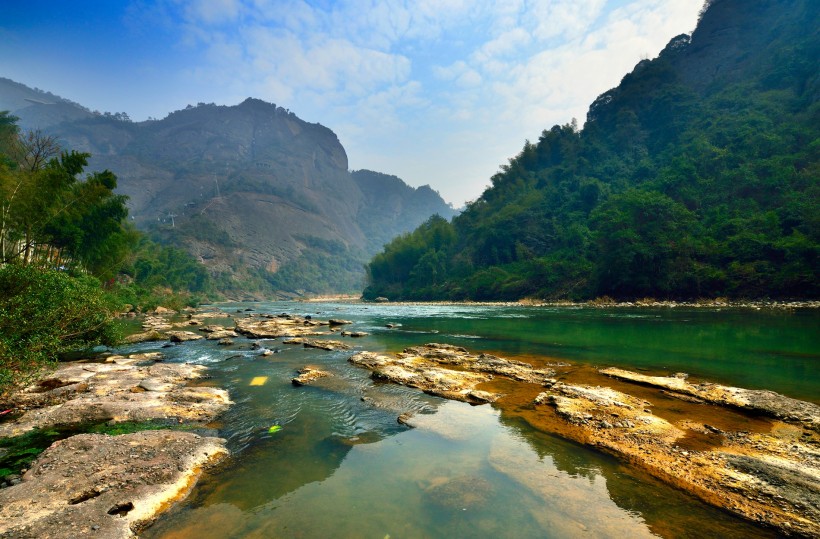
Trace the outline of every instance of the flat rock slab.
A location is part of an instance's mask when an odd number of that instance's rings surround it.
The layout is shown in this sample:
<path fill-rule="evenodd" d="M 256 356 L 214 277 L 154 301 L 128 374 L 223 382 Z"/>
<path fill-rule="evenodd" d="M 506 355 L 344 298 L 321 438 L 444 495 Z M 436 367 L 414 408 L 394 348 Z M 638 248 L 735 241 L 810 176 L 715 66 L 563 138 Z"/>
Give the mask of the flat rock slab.
<path fill-rule="evenodd" d="M 187 495 L 203 468 L 218 461 L 227 454 L 224 439 L 199 436 L 193 433 L 162 430 L 115 436 L 92 434 L 77 435 L 55 443 L 36 460 L 25 474 L 20 484 L 0 490 L 0 536 L 21 539 L 96 537 L 109 539 L 135 537 L 139 530 L 150 523 L 164 510 Z"/>
<path fill-rule="evenodd" d="M 673 392 L 695 397 L 710 403 L 748 410 L 793 423 L 799 423 L 816 432 L 820 432 L 820 406 L 788 397 L 769 390 L 753 390 L 710 383 L 693 384 L 688 382 L 683 374 L 667 377 L 645 375 L 617 368 L 608 368 L 598 371 L 603 374 L 618 379 L 667 389 Z"/>
<path fill-rule="evenodd" d="M 416 356 L 400 354 L 396 357 L 376 354 L 371 352 L 361 352 L 349 358 L 350 363 L 372 370 L 371 377 L 375 380 L 386 381 L 420 389 L 429 394 L 473 404 L 481 404 L 495 401 L 500 395 L 475 389 L 477 385 L 492 379 L 491 374 L 460 371 L 443 368 L 432 362 Z"/>
<path fill-rule="evenodd" d="M 161 363 L 148 366 L 138 366 L 131 364 L 74 362 L 61 365 L 50 377 L 12 396 L 16 408 L 30 408 L 17 420 L 0 424 L 0 437 L 17 436 L 35 428 L 105 422 L 142 421 L 165 419 L 202 422 L 214 419 L 231 405 L 227 391 L 211 387 L 188 387 L 188 382 L 202 377 L 208 369 L 203 366 L 187 364 Z"/>
<path fill-rule="evenodd" d="M 369 333 L 361 331 L 342 331 L 340 334 L 341 336 L 346 337 L 358 338 L 365 337 L 369 335 Z"/>
<path fill-rule="evenodd" d="M 470 371 L 483 372 L 502 376 L 524 382 L 542 384 L 549 382 L 556 372 L 550 369 L 546 370 L 534 369 L 531 364 L 502 358 L 488 354 L 472 355 L 465 348 L 447 344 L 429 343 L 422 346 L 406 348 L 400 356 L 405 357 L 419 357 L 440 364 L 456 366 Z"/>
<path fill-rule="evenodd" d="M 167 331 L 166 333 L 172 342 L 184 342 L 196 340 L 200 340 L 204 338 L 203 336 L 196 333 L 189 331 L 185 331 L 176 330 L 172 331 Z"/>
<path fill-rule="evenodd" d="M 315 348 L 329 351 L 340 350 L 349 350 L 351 347 L 345 343 L 335 340 L 321 340 L 296 337 L 284 340 L 282 344 L 297 345 L 302 345 L 307 348 Z"/>
<path fill-rule="evenodd" d="M 220 330 L 215 330 L 207 333 L 206 338 L 210 340 L 221 340 L 227 338 L 235 338 L 239 337 L 238 333 L 232 329 L 224 328 Z"/>
<path fill-rule="evenodd" d="M 323 325 L 319 322 L 298 317 L 288 316 L 277 317 L 260 319 L 251 317 L 235 320 L 235 331 L 248 337 L 253 338 L 272 338 L 322 335 L 327 333 L 316 328 Z"/>
<path fill-rule="evenodd" d="M 786 535 L 820 537 L 820 453 L 814 440 L 801 438 L 801 429 L 778 422 L 769 433 L 723 432 L 721 445 L 711 450 L 683 450 L 678 445 L 688 430 L 706 433 L 710 427 L 690 421 L 673 424 L 651 413 L 649 402 L 607 387 L 563 384 L 557 381 L 536 397 L 534 404 L 551 406 L 568 425 L 562 434 L 581 443 L 607 450 L 644 469 L 666 482 L 693 494 L 708 502 L 764 525 L 774 527 Z M 681 381 L 673 381 L 675 390 L 680 392 Z"/>

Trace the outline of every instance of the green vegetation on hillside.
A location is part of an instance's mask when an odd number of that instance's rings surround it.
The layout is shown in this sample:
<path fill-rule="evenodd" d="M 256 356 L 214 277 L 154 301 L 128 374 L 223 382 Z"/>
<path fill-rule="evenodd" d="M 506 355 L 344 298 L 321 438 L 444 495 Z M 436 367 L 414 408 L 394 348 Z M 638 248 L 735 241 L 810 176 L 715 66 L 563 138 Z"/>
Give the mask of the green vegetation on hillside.
<path fill-rule="evenodd" d="M 64 353 L 115 343 L 119 335 L 114 315 L 127 307 L 153 307 L 162 303 L 178 307 L 194 293 L 206 293 L 210 287 L 208 273 L 186 253 L 151 242 L 126 224 L 126 197 L 115 194 L 117 177 L 109 171 L 95 172 L 81 177 L 89 155 L 72 151 L 61 151 L 55 138 L 38 132 L 19 133 L 15 117 L 0 111 L 0 398 L 16 387 L 31 382 Z"/>
<path fill-rule="evenodd" d="M 365 298 L 416 299 L 516 299 L 524 297 L 583 299 L 606 295 L 622 299 L 648 297 L 679 299 L 722 296 L 741 298 L 817 298 L 820 294 L 817 271 L 820 248 L 820 76 L 816 63 L 820 50 L 817 32 L 818 12 L 809 1 L 797 0 L 750 6 L 744 20 L 731 22 L 760 31 L 741 40 L 737 58 L 715 60 L 714 67 L 703 53 L 726 44 L 714 43 L 723 15 L 735 12 L 735 0 L 712 1 L 693 36 L 677 36 L 655 60 L 640 62 L 618 87 L 600 96 L 591 106 L 583 131 L 573 123 L 545 130 L 535 145 L 530 142 L 491 179 L 493 185 L 451 222 L 433 218 L 413 232 L 392 240 L 369 264 Z M 710 80 L 702 76 L 712 68 L 717 74 Z"/>

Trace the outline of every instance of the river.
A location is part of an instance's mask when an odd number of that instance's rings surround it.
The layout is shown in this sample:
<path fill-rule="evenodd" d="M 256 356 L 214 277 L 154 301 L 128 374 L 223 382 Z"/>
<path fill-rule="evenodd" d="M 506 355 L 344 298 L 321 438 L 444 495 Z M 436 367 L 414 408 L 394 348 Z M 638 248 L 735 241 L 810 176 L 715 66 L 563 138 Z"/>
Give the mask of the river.
<path fill-rule="evenodd" d="M 285 345 L 279 339 L 261 342 L 278 353 L 263 357 L 242 337 L 231 347 L 218 346 L 212 341 L 197 341 L 162 350 L 169 360 L 208 364 L 212 377 L 207 383 L 228 389 L 236 404 L 210 432 L 226 438 L 233 457 L 204 475 L 187 500 L 161 517 L 143 536 L 161 538 L 296 537 L 406 538 L 425 537 L 774 537 L 773 533 L 706 505 L 608 456 L 535 429 L 516 416 L 489 405 L 476 407 L 423 394 L 415 389 L 370 381 L 369 373 L 346 362 L 352 351 L 325 351 Z M 700 308 L 619 308 L 369 304 L 267 302 L 218 305 L 228 314 L 291 313 L 322 319 L 343 318 L 355 322 L 346 328 L 370 333 L 367 337 L 345 340 L 357 350 L 396 352 L 407 346 L 441 341 L 514 359 L 566 361 L 583 366 L 617 366 L 661 374 L 683 371 L 696 378 L 751 388 L 766 388 L 815 403 L 820 396 L 820 312 L 809 310 L 767 310 Z M 315 365 L 334 374 L 307 387 L 293 387 L 290 380 L 304 365 Z M 419 428 L 411 429 L 396 422 L 398 414 L 415 412 Z M 157 343 L 144 343 L 123 348 L 122 352 L 158 350 Z"/>

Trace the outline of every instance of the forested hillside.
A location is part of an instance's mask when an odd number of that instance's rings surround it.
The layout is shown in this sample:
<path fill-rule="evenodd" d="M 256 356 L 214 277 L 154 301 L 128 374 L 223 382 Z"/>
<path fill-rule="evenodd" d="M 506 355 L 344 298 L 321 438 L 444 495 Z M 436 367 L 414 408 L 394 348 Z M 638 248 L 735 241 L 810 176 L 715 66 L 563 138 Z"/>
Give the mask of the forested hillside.
<path fill-rule="evenodd" d="M 395 239 L 368 265 L 369 283 L 364 297 L 386 296 L 391 299 L 516 299 L 524 297 L 582 299 L 606 295 L 621 299 L 648 297 L 683 299 L 723 296 L 738 298 L 817 298 L 820 294 L 817 273 L 820 242 L 820 70 L 819 9 L 813 0 L 716 0 L 706 5 L 694 34 L 674 37 L 656 59 L 641 61 L 615 88 L 599 96 L 591 106 L 582 130 L 573 122 L 544 131 L 536 143 L 529 143 L 491 178 L 492 185 L 452 222 L 434 217 L 413 232 Z"/>

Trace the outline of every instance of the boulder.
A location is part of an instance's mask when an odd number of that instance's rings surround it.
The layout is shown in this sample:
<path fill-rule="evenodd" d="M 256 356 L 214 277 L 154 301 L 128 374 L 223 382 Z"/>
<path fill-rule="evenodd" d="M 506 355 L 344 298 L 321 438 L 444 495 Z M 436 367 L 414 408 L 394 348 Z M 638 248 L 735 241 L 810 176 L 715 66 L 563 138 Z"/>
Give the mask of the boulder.
<path fill-rule="evenodd" d="M 167 331 L 166 333 L 170 338 L 171 342 L 184 342 L 203 339 L 204 337 L 200 335 L 193 332 L 187 331 Z"/>
<path fill-rule="evenodd" d="M 315 367 L 307 366 L 302 368 L 297 372 L 300 374 L 292 379 L 292 384 L 296 386 L 303 386 L 311 383 L 320 378 L 330 376 L 330 374 Z"/>

